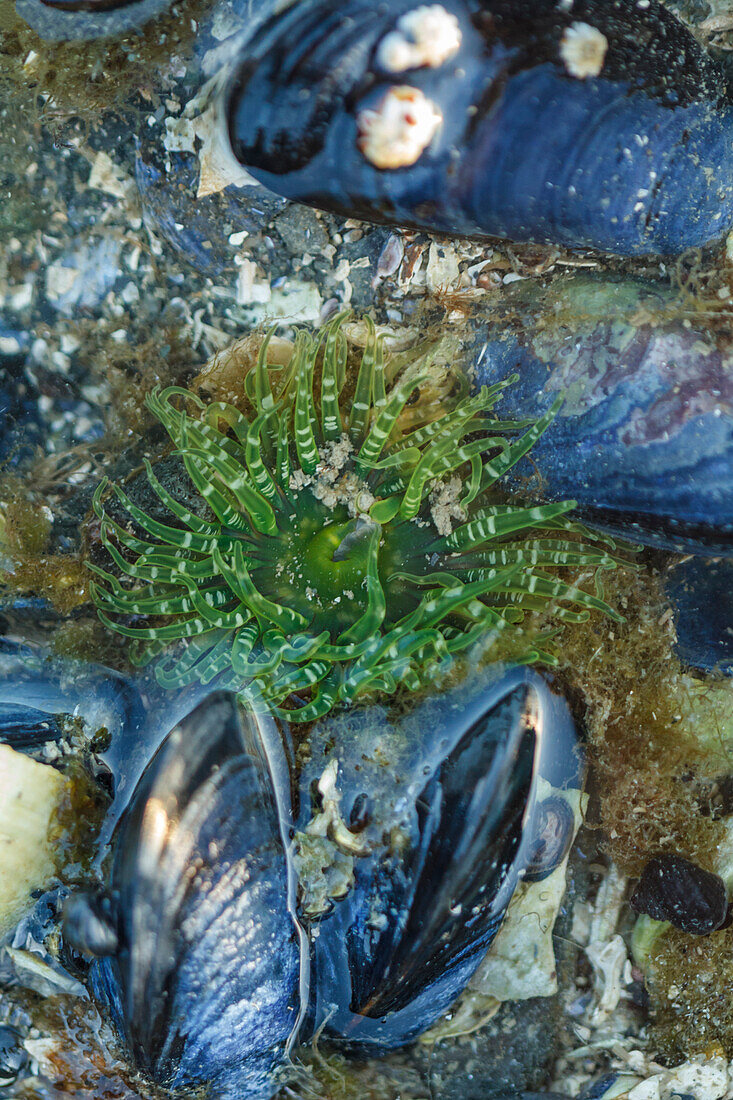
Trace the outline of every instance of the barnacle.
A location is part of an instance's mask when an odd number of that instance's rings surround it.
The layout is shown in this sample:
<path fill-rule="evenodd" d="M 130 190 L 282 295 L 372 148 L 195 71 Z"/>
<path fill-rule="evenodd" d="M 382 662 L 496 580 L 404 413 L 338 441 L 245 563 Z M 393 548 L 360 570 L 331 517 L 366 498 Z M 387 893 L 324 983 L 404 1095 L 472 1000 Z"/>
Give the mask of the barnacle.
<path fill-rule="evenodd" d="M 109 628 L 134 639 L 130 658 L 143 665 L 157 658 L 156 678 L 169 688 L 214 680 L 238 691 L 253 683 L 276 713 L 287 699 L 290 720 L 310 720 L 366 691 L 417 690 L 430 682 L 440 662 L 551 602 L 559 618 L 578 620 L 594 609 L 619 618 L 603 599 L 548 571 L 563 567 L 589 567 L 592 575 L 617 563 L 601 542 L 566 517 L 574 501 L 529 506 L 504 502 L 493 487 L 545 430 L 559 407 L 532 423 L 496 420 L 491 411 L 511 379 L 454 402 L 440 417 L 402 432 L 400 414 L 428 379 L 429 352 L 386 385 L 383 343 L 371 327 L 354 386 L 348 386 L 348 347 L 339 315 L 315 337 L 300 331 L 286 367 L 268 365 L 267 338 L 245 383 L 252 411 L 249 416 L 225 401 L 207 403 L 177 386 L 150 393 L 146 402 L 173 440 L 192 482 L 210 511 L 195 515 L 163 486 L 146 460 L 149 485 L 173 517 L 169 525 L 141 510 L 118 485 L 113 490 L 134 525 L 121 526 L 103 506 L 106 481 L 97 488 L 93 506 L 101 522 L 101 539 L 120 575 L 90 564 L 97 578 L 90 587 L 101 619 Z M 524 660 L 551 659 L 535 645 L 528 645 Z"/>

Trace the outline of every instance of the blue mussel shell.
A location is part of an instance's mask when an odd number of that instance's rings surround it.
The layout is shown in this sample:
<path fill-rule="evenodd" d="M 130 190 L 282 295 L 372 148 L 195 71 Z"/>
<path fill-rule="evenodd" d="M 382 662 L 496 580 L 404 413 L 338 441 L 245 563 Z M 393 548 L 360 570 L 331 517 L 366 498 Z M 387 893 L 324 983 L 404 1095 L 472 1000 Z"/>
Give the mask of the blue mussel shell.
<path fill-rule="evenodd" d="M 169 0 L 16 0 L 16 12 L 44 39 L 51 41 L 74 41 L 104 38 L 136 30 L 171 6 Z"/>
<path fill-rule="evenodd" d="M 517 883 L 542 850 L 540 776 L 557 794 L 582 784 L 583 762 L 567 706 L 534 671 L 498 666 L 477 673 L 471 685 L 438 694 L 399 716 L 375 706 L 336 713 L 316 728 L 297 777 L 287 731 L 246 710 L 232 693 L 213 691 L 181 720 L 159 747 L 131 793 L 127 778 L 127 804 L 112 838 L 113 861 L 103 898 L 73 910 L 93 958 L 87 982 L 124 1041 L 136 1068 L 165 1089 L 208 1087 L 224 1099 L 263 1100 L 274 1092 L 289 1046 L 322 1031 L 348 1047 L 377 1053 L 408 1043 L 439 1017 L 462 990 L 497 932 Z M 358 833 L 352 890 L 311 921 L 298 909 L 293 840 L 317 810 L 310 800 L 318 778 L 336 760 L 344 821 Z M 63 703 L 53 682 L 45 701 L 49 708 Z M 40 679 L 26 700 L 42 708 Z"/>
<path fill-rule="evenodd" d="M 733 675 L 733 559 L 710 559 L 692 556 L 671 565 L 665 574 L 665 588 L 676 610 L 675 622 L 677 637 L 676 649 L 682 660 L 687 664 L 702 671 Z"/>
<path fill-rule="evenodd" d="M 94 993 L 107 1005 L 137 1064 L 155 1082 L 171 1089 L 208 1084 L 220 1098 L 259 1100 L 273 1093 L 273 1072 L 299 1019 L 300 948 L 297 927 L 288 910 L 288 873 L 277 800 L 255 719 L 242 716 L 232 695 L 214 694 L 170 734 L 143 775 L 117 835 L 110 890 L 118 912 L 119 952 L 94 962 L 90 977 Z"/>
<path fill-rule="evenodd" d="M 535 418 L 561 394 L 565 399 L 558 416 L 533 448 L 531 464 L 526 458 L 514 472 L 516 485 L 538 474 L 544 494 L 551 499 L 576 499 L 581 517 L 638 541 L 673 550 L 712 554 L 729 553 L 733 542 L 733 359 L 724 322 L 712 333 L 668 285 L 608 277 L 579 276 L 555 281 L 545 292 L 529 291 L 522 283 L 506 303 L 518 320 L 491 322 L 482 328 L 476 373 L 478 384 L 491 384 L 516 371 L 520 379 L 507 389 L 500 408 L 503 415 Z"/>
<path fill-rule="evenodd" d="M 602 249 L 625 255 L 679 252 L 722 236 L 733 220 L 733 115 L 724 73 L 682 24 L 656 0 L 579 0 L 567 5 L 551 0 L 444 0 L 437 8 L 458 27 L 460 44 L 435 60 L 386 61 L 382 45 L 390 34 L 413 40 L 401 19 L 429 9 L 413 0 L 376 4 L 369 0 L 304 0 L 271 17 L 240 50 L 224 101 L 224 113 L 233 152 L 255 177 L 278 194 L 348 216 L 462 236 L 492 236 Z M 378 153 L 365 152 L 364 127 L 369 112 L 387 117 L 390 92 L 404 88 L 428 106 L 436 120 L 409 155 L 402 155 L 395 130 L 388 131 Z M 578 32 L 601 46 L 595 65 L 586 70 L 575 65 L 567 47 Z M 407 113 L 398 137 L 417 134 L 415 118 Z"/>
<path fill-rule="evenodd" d="M 337 760 L 342 810 L 345 821 L 366 804 L 368 820 L 357 836 L 369 853 L 355 860 L 353 890 L 319 921 L 312 952 L 310 1026 L 351 1047 L 376 1052 L 404 1045 L 434 1023 L 462 991 L 497 933 L 516 886 L 537 851 L 541 800 L 537 792 L 541 776 L 559 790 L 582 785 L 582 761 L 567 706 L 538 675 L 522 667 L 480 677 L 480 686 L 465 687 L 426 701 L 400 720 L 390 723 L 381 707 L 348 714 L 317 731 L 302 785 L 305 792 L 324 767 Z"/>

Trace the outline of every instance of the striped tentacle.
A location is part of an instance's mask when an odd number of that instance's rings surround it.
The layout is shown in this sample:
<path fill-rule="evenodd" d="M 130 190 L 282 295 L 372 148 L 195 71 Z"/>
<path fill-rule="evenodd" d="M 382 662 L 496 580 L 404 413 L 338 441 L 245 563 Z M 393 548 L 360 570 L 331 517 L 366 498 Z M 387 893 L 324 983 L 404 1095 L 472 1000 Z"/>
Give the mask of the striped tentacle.
<path fill-rule="evenodd" d="M 130 638 L 158 641 L 170 641 L 193 637 L 207 632 L 212 629 L 211 624 L 199 618 L 192 618 L 154 627 L 135 627 L 122 623 L 112 621 L 99 606 L 97 612 L 101 621 L 111 630 Z"/>
<path fill-rule="evenodd" d="M 134 504 L 120 486 L 113 486 L 115 494 L 133 520 L 147 533 L 164 542 L 184 550 L 191 550 L 204 554 L 210 553 L 217 542 L 215 535 L 204 535 L 190 529 L 184 530 L 161 523 Z"/>
<path fill-rule="evenodd" d="M 356 457 L 356 469 L 367 470 L 377 461 L 398 417 L 412 393 L 427 379 L 427 375 L 419 375 L 412 379 L 403 380 L 394 388 L 389 397 L 380 409 Z"/>
<path fill-rule="evenodd" d="M 545 415 L 539 419 L 517 440 L 512 443 L 497 457 L 485 463 L 481 489 L 485 490 L 494 485 L 496 481 L 507 473 L 520 459 L 526 455 L 556 417 L 562 404 L 562 398 L 559 397 Z"/>
<path fill-rule="evenodd" d="M 210 655 L 216 659 L 216 651 L 225 645 L 230 650 L 229 631 L 212 631 L 201 637 L 190 640 L 182 651 L 168 652 L 155 666 L 155 676 L 158 683 L 165 688 L 182 688 L 202 681 L 201 676 L 207 676 Z"/>
<path fill-rule="evenodd" d="M 596 549 L 566 540 L 540 539 L 533 539 L 525 542 L 515 543 L 501 543 L 491 550 L 476 551 L 459 559 L 461 575 L 471 580 L 471 573 L 480 571 L 485 567 L 503 567 L 521 564 L 540 567 L 559 566 L 592 566 L 600 568 L 614 568 L 618 562 L 604 550 Z"/>
<path fill-rule="evenodd" d="M 349 435 L 355 446 L 360 446 L 366 435 L 368 421 L 372 408 L 373 379 L 377 340 L 373 322 L 367 317 L 368 334 L 357 377 L 356 386 L 349 417 Z"/>
<path fill-rule="evenodd" d="M 381 528 L 374 523 L 368 537 L 367 554 L 367 570 L 365 579 L 367 592 L 367 606 L 363 613 L 348 630 L 344 631 L 337 640 L 340 643 L 357 643 L 370 637 L 382 626 L 386 613 L 386 597 L 378 574 L 378 557 Z"/>
<path fill-rule="evenodd" d="M 487 541 L 514 533 L 518 531 L 542 526 L 544 521 L 566 513 L 576 506 L 574 501 L 565 501 L 552 504 L 521 508 L 504 505 L 489 506 L 476 512 L 470 521 L 455 528 L 453 532 L 428 548 L 429 551 L 440 550 L 458 551 L 479 546 Z"/>
<path fill-rule="evenodd" d="M 403 519 L 411 519 L 419 513 L 425 489 L 429 483 L 460 467 L 475 456 L 483 454 L 488 448 L 502 448 L 506 442 L 498 438 L 481 438 L 459 445 L 459 435 L 447 438 L 424 454 L 412 475 L 405 491 L 400 513 Z"/>
<path fill-rule="evenodd" d="M 219 525 L 205 520 L 196 515 L 174 498 L 160 482 L 156 476 L 149 460 L 145 458 L 144 463 L 148 480 L 153 491 L 172 514 L 194 532 L 211 537 L 218 537 L 220 530 Z"/>
<path fill-rule="evenodd" d="M 300 468 L 307 474 L 313 474 L 319 462 L 319 456 L 315 433 L 316 417 L 313 395 L 313 372 L 314 368 L 313 341 L 302 331 L 296 338 L 294 357 L 297 364 L 297 389 L 293 417 L 295 444 Z"/>
<path fill-rule="evenodd" d="M 248 471 L 256 490 L 271 503 L 276 502 L 279 498 L 278 486 L 264 462 L 262 456 L 263 450 L 261 437 L 267 421 L 273 414 L 260 413 L 248 428 L 246 440 L 245 459 Z"/>
<path fill-rule="evenodd" d="M 311 722 L 328 714 L 338 700 L 341 681 L 339 669 L 332 669 L 330 673 L 318 684 L 309 702 L 300 707 L 288 709 L 273 708 L 275 714 L 291 722 Z"/>
<path fill-rule="evenodd" d="M 156 389 L 146 396 L 145 403 L 147 407 L 163 425 L 173 442 L 179 446 L 180 430 L 186 418 L 185 412 L 178 410 L 170 403 L 170 398 L 174 396 L 181 396 L 185 400 L 189 400 L 201 410 L 205 408 L 204 402 L 193 393 L 180 387 L 172 386 L 161 390 Z"/>
<path fill-rule="evenodd" d="M 532 571 L 517 571 L 510 578 L 502 579 L 497 588 L 497 592 L 508 593 L 514 597 L 514 602 L 522 606 L 524 594 L 538 599 L 537 609 L 547 606 L 548 602 L 557 601 L 564 601 L 577 604 L 586 610 L 579 619 L 576 613 L 564 608 L 556 608 L 555 613 L 558 617 L 580 622 L 585 621 L 589 610 L 597 610 L 604 613 L 615 621 L 620 622 L 624 619 L 603 600 L 573 585 L 567 583 L 539 570 Z M 497 575 L 501 577 L 503 570 L 496 570 Z"/>
<path fill-rule="evenodd" d="M 184 464 L 191 481 L 204 499 L 221 524 L 234 530 L 245 532 L 249 530 L 249 524 L 246 516 L 238 508 L 235 501 L 227 496 L 227 488 L 209 477 L 206 471 L 206 463 L 198 460 L 194 454 L 182 449 Z"/>
<path fill-rule="evenodd" d="M 224 579 L 236 597 L 259 621 L 271 623 L 283 631 L 296 633 L 308 623 L 305 617 L 298 612 L 269 600 L 258 591 L 248 571 L 241 546 L 235 545 L 233 566 L 223 558 L 219 550 L 215 548 L 213 557 Z"/>
<path fill-rule="evenodd" d="M 246 521 L 242 513 L 247 513 L 253 527 L 261 533 L 272 535 L 277 532 L 277 526 L 272 505 L 250 483 L 246 468 L 242 469 L 221 456 L 191 448 L 186 451 L 187 461 L 196 464 L 197 473 L 205 466 L 215 473 L 220 485 L 219 496 L 224 499 L 233 497 L 236 502 L 235 508 L 229 504 L 228 519 L 221 518 L 221 522 L 236 529 L 242 525 L 246 530 Z M 210 493 L 205 498 L 215 512 L 214 494 Z M 209 474 L 208 487 L 214 488 Z"/>
<path fill-rule="evenodd" d="M 345 381 L 347 357 L 347 343 L 341 328 L 341 323 L 348 314 L 343 311 L 331 321 L 327 328 L 324 350 L 321 383 L 321 430 L 324 441 L 335 441 L 341 438 L 343 427 L 339 399 Z"/>

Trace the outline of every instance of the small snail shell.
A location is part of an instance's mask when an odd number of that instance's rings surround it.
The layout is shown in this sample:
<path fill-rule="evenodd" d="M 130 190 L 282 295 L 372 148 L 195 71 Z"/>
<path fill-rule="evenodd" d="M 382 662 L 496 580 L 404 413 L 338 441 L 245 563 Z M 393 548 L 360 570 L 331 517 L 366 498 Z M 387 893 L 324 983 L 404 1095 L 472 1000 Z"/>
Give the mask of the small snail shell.
<path fill-rule="evenodd" d="M 575 831 L 575 818 L 569 803 L 559 796 L 552 796 L 543 800 L 535 810 L 533 829 L 536 839 L 536 846 L 525 871 L 524 882 L 538 882 L 548 877 L 561 863 L 569 851 Z"/>

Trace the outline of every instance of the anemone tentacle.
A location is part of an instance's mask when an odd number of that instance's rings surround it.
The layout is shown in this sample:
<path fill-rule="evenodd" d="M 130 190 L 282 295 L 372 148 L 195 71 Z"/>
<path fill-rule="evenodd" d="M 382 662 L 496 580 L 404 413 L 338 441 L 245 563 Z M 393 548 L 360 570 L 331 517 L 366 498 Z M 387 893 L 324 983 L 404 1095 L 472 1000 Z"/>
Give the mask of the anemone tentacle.
<path fill-rule="evenodd" d="M 179 501 L 144 460 L 150 489 L 170 517 L 166 523 L 142 509 L 120 486 L 112 486 L 117 518 L 110 515 L 104 499 L 109 484 L 103 480 L 92 500 L 110 565 L 91 564 L 91 592 L 103 624 L 132 640 L 131 659 L 141 665 L 154 661 L 158 682 L 169 688 L 215 681 L 243 691 L 253 685 L 270 708 L 294 721 L 308 721 L 366 692 L 427 687 L 440 664 L 480 640 L 521 622 L 526 613 L 551 607 L 557 620 L 582 620 L 594 611 L 621 618 L 603 599 L 599 572 L 617 567 L 613 541 L 593 534 L 569 517 L 574 501 L 530 505 L 504 500 L 494 484 L 525 455 L 557 414 L 559 403 L 537 421 L 502 421 L 493 408 L 517 376 L 459 399 L 439 416 L 403 432 L 402 411 L 417 400 L 430 372 L 431 349 L 387 386 L 383 340 L 368 320 L 366 344 L 351 392 L 348 385 L 348 346 L 340 314 L 315 336 L 299 332 L 289 364 L 275 367 L 267 361 L 271 332 L 263 339 L 256 365 L 245 378 L 243 395 L 252 407 L 249 415 L 225 401 L 206 402 L 179 386 L 151 392 L 146 403 L 167 432 L 202 503 L 197 512 Z M 548 632 L 526 642 L 525 661 L 552 661 Z M 595 595 L 557 571 L 586 569 L 597 579 Z"/>

